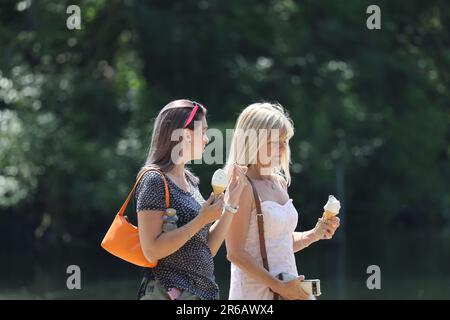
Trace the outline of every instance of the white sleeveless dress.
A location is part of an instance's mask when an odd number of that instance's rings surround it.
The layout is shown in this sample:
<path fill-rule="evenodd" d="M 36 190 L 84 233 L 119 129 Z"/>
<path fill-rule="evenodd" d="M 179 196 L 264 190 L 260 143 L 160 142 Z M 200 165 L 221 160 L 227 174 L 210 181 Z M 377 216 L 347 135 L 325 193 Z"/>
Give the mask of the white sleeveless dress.
<path fill-rule="evenodd" d="M 261 207 L 264 217 L 264 231 L 270 274 L 275 276 L 282 272 L 286 272 L 294 275 L 298 275 L 293 248 L 293 234 L 298 222 L 298 213 L 290 198 L 286 203 L 282 205 L 276 202 L 267 200 L 261 202 Z M 238 267 L 232 263 L 231 266 L 231 274 L 229 300 L 273 300 L 273 294 L 268 287 L 252 278 Z M 263 267 L 262 256 L 261 258 L 260 247 L 256 210 L 252 210 L 251 217 L 245 247 L 246 252 L 252 256 L 262 268 Z"/>

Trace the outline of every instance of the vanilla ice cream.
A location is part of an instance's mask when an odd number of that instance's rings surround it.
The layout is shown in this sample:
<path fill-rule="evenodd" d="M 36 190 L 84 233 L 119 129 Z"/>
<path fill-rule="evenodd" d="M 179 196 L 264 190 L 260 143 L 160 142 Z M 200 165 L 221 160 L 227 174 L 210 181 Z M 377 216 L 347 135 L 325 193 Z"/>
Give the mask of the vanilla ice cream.
<path fill-rule="evenodd" d="M 337 215 L 338 214 L 341 207 L 340 205 L 340 201 L 336 199 L 333 195 L 330 195 L 328 199 L 328 201 L 323 208 L 324 208 L 323 218 L 327 218 L 327 219 Z"/>

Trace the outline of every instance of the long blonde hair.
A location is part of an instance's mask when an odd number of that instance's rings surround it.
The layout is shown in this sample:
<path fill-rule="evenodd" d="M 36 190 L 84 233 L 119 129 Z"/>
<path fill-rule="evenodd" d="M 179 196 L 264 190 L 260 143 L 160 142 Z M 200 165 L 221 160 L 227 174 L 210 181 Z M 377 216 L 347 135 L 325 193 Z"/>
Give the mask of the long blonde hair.
<path fill-rule="evenodd" d="M 229 155 L 224 169 L 229 177 L 231 176 L 233 163 L 236 162 L 240 165 L 246 166 L 257 163 L 257 154 L 262 145 L 267 143 L 270 138 L 270 134 L 271 130 L 278 130 L 280 139 L 290 140 L 294 134 L 294 125 L 287 112 L 280 104 L 263 102 L 251 104 L 242 111 L 237 120 L 234 133 L 231 142 Z M 291 155 L 288 143 L 280 156 L 280 167 L 274 168 L 274 173 L 282 176 L 289 186 L 291 179 L 289 167 L 291 161 Z M 253 136 L 246 134 L 251 131 L 256 133 L 257 139 Z M 265 134 L 269 131 L 269 135 Z"/>

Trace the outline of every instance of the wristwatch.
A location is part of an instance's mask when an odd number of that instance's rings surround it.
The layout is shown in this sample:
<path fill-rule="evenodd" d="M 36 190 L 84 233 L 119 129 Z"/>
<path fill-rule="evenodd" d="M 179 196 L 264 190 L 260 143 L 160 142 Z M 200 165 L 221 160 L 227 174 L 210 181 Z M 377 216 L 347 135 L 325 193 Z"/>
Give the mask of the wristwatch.
<path fill-rule="evenodd" d="M 238 211 L 239 207 L 240 206 L 234 207 L 233 207 L 230 205 L 226 203 L 225 202 L 223 206 L 223 210 L 222 212 L 228 211 L 229 212 L 233 214 L 234 214 Z"/>

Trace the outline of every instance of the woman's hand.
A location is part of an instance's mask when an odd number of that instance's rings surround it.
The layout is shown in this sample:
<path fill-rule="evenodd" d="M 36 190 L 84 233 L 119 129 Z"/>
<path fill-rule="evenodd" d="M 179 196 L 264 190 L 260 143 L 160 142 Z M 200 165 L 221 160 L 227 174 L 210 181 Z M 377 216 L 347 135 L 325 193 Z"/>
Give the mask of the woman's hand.
<path fill-rule="evenodd" d="M 295 279 L 288 281 L 281 281 L 279 282 L 279 286 L 274 291 L 278 293 L 283 299 L 288 300 L 308 300 L 309 298 L 309 294 L 303 290 L 300 286 L 300 281 L 304 280 L 306 278 L 302 275 Z"/>
<path fill-rule="evenodd" d="M 313 232 L 317 240 L 326 239 L 331 239 L 336 231 L 340 224 L 340 220 L 338 217 L 334 217 L 327 219 L 323 218 L 319 218 L 317 223 L 313 230 Z"/>
<path fill-rule="evenodd" d="M 240 197 L 242 192 L 247 184 L 247 178 L 245 175 L 247 171 L 247 167 L 237 165 L 237 163 L 234 163 L 233 168 L 233 175 L 226 189 L 224 197 L 224 201 L 228 204 L 233 207 L 238 207 Z"/>
<path fill-rule="evenodd" d="M 214 193 L 211 193 L 210 197 L 208 199 L 203 205 L 201 209 L 200 208 L 199 216 L 202 220 L 205 225 L 213 222 L 221 218 L 224 199 L 223 201 L 224 195 L 222 194 L 218 196 L 214 196 Z"/>

